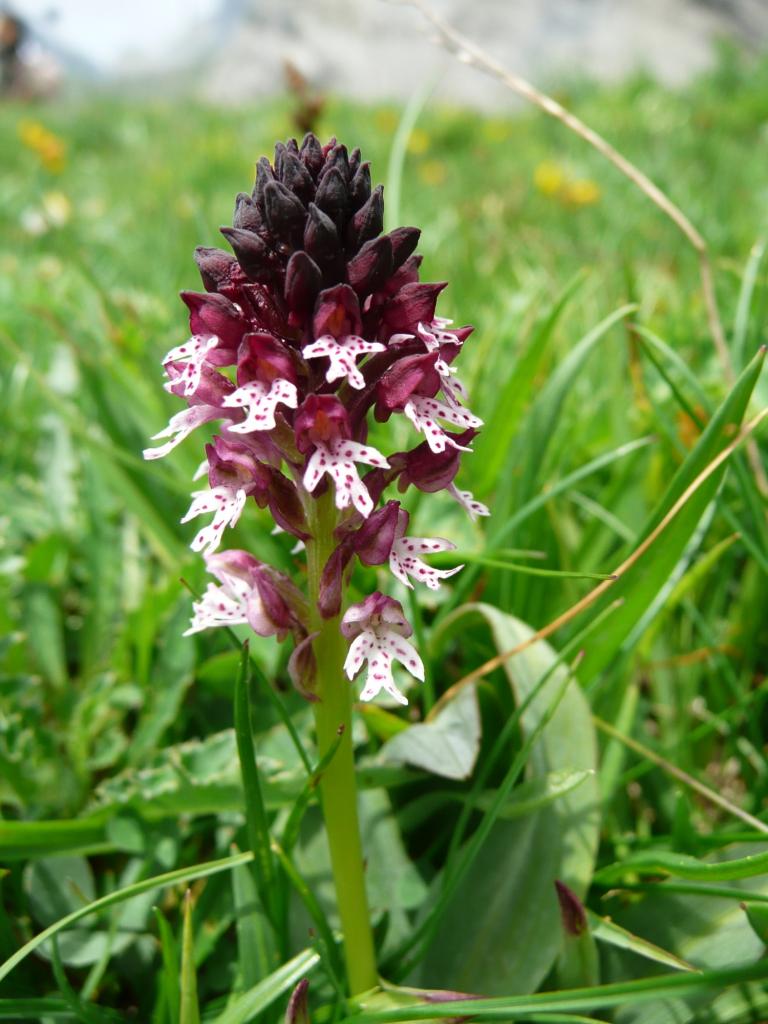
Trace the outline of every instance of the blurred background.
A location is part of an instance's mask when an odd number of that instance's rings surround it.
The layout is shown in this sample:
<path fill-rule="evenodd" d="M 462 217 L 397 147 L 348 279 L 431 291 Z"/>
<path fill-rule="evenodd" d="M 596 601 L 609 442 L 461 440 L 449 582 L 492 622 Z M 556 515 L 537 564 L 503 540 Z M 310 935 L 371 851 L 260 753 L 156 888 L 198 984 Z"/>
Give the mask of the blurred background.
<path fill-rule="evenodd" d="M 17 17 L 16 46 L 9 42 L 10 30 L 6 28 L 3 45 L 4 81 L 17 77 L 17 91 L 49 91 L 55 83 L 75 88 L 114 87 L 166 93 L 182 91 L 210 101 L 236 105 L 281 91 L 287 61 L 318 89 L 359 99 L 405 99 L 422 82 L 438 78 L 438 97 L 488 108 L 509 102 L 502 90 L 451 63 L 425 38 L 428 34 L 419 13 L 401 4 L 372 0 L 140 0 L 128 4 L 95 0 L 19 0 L 4 7 L 6 20 Z M 729 39 L 756 51 L 768 36 L 768 5 L 758 0 L 516 0 L 436 0 L 432 7 L 518 72 L 550 80 L 586 75 L 613 81 L 641 68 L 668 84 L 679 85 L 712 64 L 716 41 Z"/>

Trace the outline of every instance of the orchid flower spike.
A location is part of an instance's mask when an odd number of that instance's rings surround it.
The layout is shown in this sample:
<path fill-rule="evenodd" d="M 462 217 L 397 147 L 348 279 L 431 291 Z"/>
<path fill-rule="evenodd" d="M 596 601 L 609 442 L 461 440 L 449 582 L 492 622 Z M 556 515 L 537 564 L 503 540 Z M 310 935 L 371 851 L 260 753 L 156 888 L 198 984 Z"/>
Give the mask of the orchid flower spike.
<path fill-rule="evenodd" d="M 368 664 L 361 698 L 368 701 L 381 692 L 405 703 L 391 670 L 396 662 L 417 679 L 424 679 L 423 663 L 409 639 L 412 631 L 398 602 L 377 590 L 342 614 L 353 561 L 389 568 L 395 586 L 436 590 L 462 567 L 437 568 L 428 556 L 455 549 L 450 539 L 409 535 L 407 509 L 384 493 L 390 488 L 445 494 L 475 519 L 490 512 L 456 481 L 462 459 L 483 422 L 467 406 L 467 392 L 454 366 L 473 330 L 438 315 L 437 302 L 444 285 L 419 282 L 418 228 L 405 226 L 383 234 L 383 188 L 372 188 L 369 165 L 334 139 L 324 145 L 311 133 L 302 142 L 277 143 L 274 162 L 261 158 L 252 192 L 238 194 L 231 227 L 221 229 L 233 252 L 201 247 L 195 253 L 204 291 L 181 293 L 189 312 L 190 335 L 164 356 L 165 390 L 187 403 L 154 438 L 162 443 L 143 452 L 146 459 L 161 459 L 194 434 L 215 432 L 196 476 L 206 476 L 181 523 L 206 515 L 213 517 L 190 540 L 215 580 L 195 604 L 189 634 L 220 626 L 248 628 L 260 636 L 292 637 L 299 656 L 291 658 L 301 692 L 312 696 L 313 641 L 325 624 L 350 641 L 344 670 L 351 680 Z M 289 534 L 290 556 L 314 564 L 321 541 L 325 554 L 304 595 L 294 580 L 240 550 L 221 550 L 225 536 L 237 533 L 252 501 L 270 513 L 279 532 Z M 394 451 L 382 426 L 368 439 L 374 421 L 385 424 L 397 415 L 411 424 L 403 436 L 421 435 L 408 451 Z"/>

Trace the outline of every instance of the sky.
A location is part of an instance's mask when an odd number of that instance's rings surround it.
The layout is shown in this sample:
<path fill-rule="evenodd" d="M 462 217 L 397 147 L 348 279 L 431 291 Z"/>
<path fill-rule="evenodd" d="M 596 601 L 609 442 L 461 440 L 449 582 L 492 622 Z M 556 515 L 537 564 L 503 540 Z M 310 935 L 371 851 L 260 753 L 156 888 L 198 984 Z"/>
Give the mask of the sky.
<path fill-rule="evenodd" d="M 161 57 L 176 38 L 198 25 L 202 26 L 221 6 L 221 0 L 8 0 L 4 3 L 0 0 L 0 10 L 7 5 L 47 39 L 88 61 L 102 71 L 108 71 L 118 66 L 124 67 L 140 56 L 142 64 Z"/>

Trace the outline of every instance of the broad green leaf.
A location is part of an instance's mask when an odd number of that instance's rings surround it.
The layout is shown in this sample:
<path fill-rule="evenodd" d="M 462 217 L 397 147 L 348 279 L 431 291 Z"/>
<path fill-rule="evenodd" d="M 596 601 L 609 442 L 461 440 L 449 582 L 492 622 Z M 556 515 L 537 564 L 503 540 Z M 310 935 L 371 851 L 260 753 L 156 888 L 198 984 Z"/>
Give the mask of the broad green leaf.
<path fill-rule="evenodd" d="M 60 857 L 50 857 L 38 860 L 28 865 L 24 872 L 24 886 L 34 918 L 42 925 L 49 925 L 64 916 L 79 909 L 94 899 L 95 891 L 93 875 L 88 861 L 81 857 L 68 855 Z"/>
<path fill-rule="evenodd" d="M 597 843 L 599 795 L 596 777 L 592 775 L 553 803 L 518 821 L 497 821 L 471 867 L 452 896 L 419 974 L 419 983 L 428 987 L 443 985 L 447 976 L 456 989 L 491 993 L 534 990 L 551 969 L 560 945 L 560 922 L 553 880 L 560 879 L 582 896 L 590 881 Z M 528 768 L 532 779 L 559 771 L 596 771 L 596 744 L 589 709 L 575 679 L 568 683 L 568 669 L 557 666 L 522 715 L 523 733 L 529 733 L 550 710 L 550 706 L 565 685 L 561 702 L 533 745 Z M 504 664 L 516 702 L 522 702 L 551 668 L 557 657 L 549 645 L 541 640 Z M 526 624 L 487 605 L 470 605 L 460 614 L 465 624 L 478 618 L 489 628 L 497 650 L 506 651 L 528 638 L 532 632 Z M 461 619 L 452 621 L 452 633 Z"/>
<path fill-rule="evenodd" d="M 623 643 L 661 588 L 665 585 L 695 530 L 703 513 L 717 492 L 725 472 L 725 466 L 720 466 L 695 492 L 648 550 L 635 562 L 593 607 L 593 613 L 598 612 L 610 602 L 621 598 L 625 601 L 606 624 L 599 642 L 588 646 L 578 670 L 579 677 L 587 683 L 609 665 L 621 648 Z M 765 353 L 761 351 L 750 363 L 711 420 L 695 446 L 681 466 L 641 532 L 639 542 L 649 536 L 696 478 L 733 439 L 744 416 L 750 396 L 761 371 Z"/>
<path fill-rule="evenodd" d="M 468 778 L 471 774 L 480 748 L 481 726 L 476 693 L 474 687 L 464 689 L 440 711 L 434 721 L 416 724 L 397 734 L 385 744 L 380 752 L 380 756 L 384 761 L 409 764 L 439 776 L 459 780 Z"/>

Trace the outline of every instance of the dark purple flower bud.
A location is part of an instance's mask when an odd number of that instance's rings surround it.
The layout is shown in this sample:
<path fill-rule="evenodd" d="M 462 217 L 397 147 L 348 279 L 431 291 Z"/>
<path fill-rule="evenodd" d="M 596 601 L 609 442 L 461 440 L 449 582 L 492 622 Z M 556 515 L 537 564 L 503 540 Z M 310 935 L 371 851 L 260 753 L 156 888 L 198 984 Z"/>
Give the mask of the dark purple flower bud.
<path fill-rule="evenodd" d="M 317 207 L 327 214 L 338 227 L 344 220 L 347 212 L 348 204 L 347 188 L 346 183 L 338 168 L 332 167 L 323 177 L 318 186 L 314 201 Z"/>
<path fill-rule="evenodd" d="M 574 892 L 561 881 L 555 879 L 554 883 L 559 904 L 563 928 L 567 936 L 577 937 L 581 935 L 587 930 L 588 924 L 584 906 Z"/>
<path fill-rule="evenodd" d="M 275 176 L 271 165 L 267 157 L 261 157 L 257 163 L 256 169 L 257 173 L 256 179 L 252 193 L 253 198 L 259 206 L 263 208 L 264 204 L 264 194 L 267 184 L 275 181 Z"/>
<path fill-rule="evenodd" d="M 392 274 L 393 266 L 391 241 L 388 236 L 382 236 L 365 243 L 355 257 L 348 263 L 347 272 L 348 281 L 358 294 L 368 294 L 376 291 L 383 286 L 388 277 Z"/>
<path fill-rule="evenodd" d="M 305 637 L 295 646 L 288 661 L 287 668 L 289 676 L 297 692 L 307 700 L 314 702 L 318 699 L 314 691 L 316 683 L 317 664 L 312 645 L 319 632 L 316 631 Z M 297 990 L 304 984 L 306 990 L 306 981 L 298 983 Z M 288 1013 L 285 1020 L 289 1020 Z M 289 1001 L 289 1011 L 291 1005 Z"/>
<path fill-rule="evenodd" d="M 278 338 L 266 332 L 253 332 L 244 337 L 238 350 L 237 367 L 237 385 L 241 386 L 255 380 L 270 386 L 276 379 L 287 380 L 294 384 L 298 383 L 292 355 L 288 349 Z"/>
<path fill-rule="evenodd" d="M 264 190 L 264 203 L 266 219 L 270 229 L 279 239 L 285 242 L 298 245 L 302 239 L 306 214 L 306 209 L 302 203 L 286 186 L 278 181 L 268 182 Z"/>
<path fill-rule="evenodd" d="M 323 618 L 332 618 L 339 614 L 342 600 L 344 572 L 353 554 L 351 545 L 348 540 L 338 545 L 331 554 L 322 571 L 318 595 L 318 610 Z"/>
<path fill-rule="evenodd" d="M 343 635 L 348 639 L 352 639 L 366 630 L 376 630 L 379 626 L 405 637 L 410 636 L 413 631 L 404 614 L 401 604 L 397 601 L 376 591 L 362 602 L 349 608 L 345 614 L 340 627 Z"/>
<path fill-rule="evenodd" d="M 335 144 L 326 155 L 324 166 L 319 176 L 320 182 L 332 169 L 336 169 L 340 174 L 345 183 L 349 182 L 350 178 L 350 170 L 348 158 L 347 149 L 343 144 Z"/>
<path fill-rule="evenodd" d="M 271 280 L 278 265 L 275 255 L 259 235 L 252 231 L 239 228 L 221 227 L 220 231 L 230 244 L 244 273 L 251 279 L 257 281 L 267 281 Z"/>
<path fill-rule="evenodd" d="M 358 299 L 354 291 L 346 283 L 322 291 L 317 298 L 313 320 L 313 330 L 315 339 L 328 335 L 339 338 L 349 335 L 358 335 L 362 328 L 362 324 Z"/>
<path fill-rule="evenodd" d="M 236 199 L 235 208 L 233 216 L 233 227 L 255 232 L 263 237 L 268 234 L 268 229 L 263 215 L 253 198 L 245 193 L 239 193 Z"/>
<path fill-rule="evenodd" d="M 399 487 L 402 492 L 411 484 L 423 492 L 432 493 L 445 489 L 452 483 L 459 469 L 461 452 L 447 445 L 445 451 L 438 453 L 432 452 L 426 441 L 410 451 L 397 454 L 389 457 L 390 465 L 400 471 Z M 450 437 L 464 447 L 468 446 L 478 432 L 471 429 L 459 434 L 449 433 Z"/>
<path fill-rule="evenodd" d="M 195 249 L 194 258 L 199 270 L 204 287 L 209 292 L 215 292 L 230 285 L 237 267 L 237 260 L 228 253 L 220 249 L 199 246 Z"/>
<path fill-rule="evenodd" d="M 350 438 L 350 426 L 346 410 L 338 398 L 332 395 L 322 395 L 310 394 L 299 409 L 294 420 L 294 428 L 297 447 L 300 452 L 305 453 L 314 445 L 321 443 L 327 445 L 331 442 Z"/>
<path fill-rule="evenodd" d="M 313 177 L 317 176 L 322 168 L 324 163 L 324 157 L 322 147 L 316 136 L 310 132 L 304 137 L 300 151 L 300 158 L 307 169 Z"/>
<path fill-rule="evenodd" d="M 291 256 L 286 269 L 284 296 L 294 323 L 300 323 L 302 318 L 310 312 L 314 306 L 316 298 L 322 286 L 322 274 L 319 267 L 305 251 L 299 249 Z"/>
<path fill-rule="evenodd" d="M 301 162 L 298 156 L 287 150 L 283 156 L 280 172 L 280 178 L 284 185 L 292 192 L 306 205 L 315 195 L 315 185 L 310 174 Z"/>
<path fill-rule="evenodd" d="M 407 285 L 417 284 L 419 281 L 419 271 L 423 258 L 420 254 L 413 254 L 407 258 L 402 265 L 385 284 L 383 291 L 387 296 L 395 296 Z"/>
<path fill-rule="evenodd" d="M 258 463 L 254 471 L 251 487 L 256 501 L 260 508 L 268 507 L 276 523 L 284 530 L 303 542 L 310 539 L 304 514 L 304 510 L 295 485 L 277 469 L 262 462 Z"/>
<path fill-rule="evenodd" d="M 230 441 L 218 435 L 212 443 L 206 445 L 205 450 L 208 463 L 208 478 L 211 487 L 228 486 L 234 490 L 243 489 L 250 495 L 254 489 L 254 478 L 259 466 L 258 461 L 251 449 L 245 444 Z"/>
<path fill-rule="evenodd" d="M 309 981 L 305 978 L 300 981 L 292 993 L 286 1011 L 285 1020 L 285 1024 L 310 1024 L 310 1020 L 308 1010 L 308 991 Z"/>
<path fill-rule="evenodd" d="M 419 323 L 430 323 L 434 318 L 437 300 L 440 293 L 446 286 L 447 282 L 430 284 L 407 284 L 397 293 L 383 309 L 382 318 L 391 333 L 406 332 L 414 333 Z"/>
<path fill-rule="evenodd" d="M 423 354 L 406 357 L 398 360 L 381 376 L 377 388 L 377 402 L 374 416 L 381 421 L 386 421 L 393 411 L 402 409 L 413 394 L 429 397 L 434 397 L 441 385 L 441 378 L 434 366 L 439 356 L 437 352 L 428 352 Z"/>
<path fill-rule="evenodd" d="M 304 230 L 303 242 L 304 248 L 313 259 L 323 268 L 332 268 L 343 269 L 343 262 L 341 245 L 336 227 L 333 220 L 313 203 L 309 203 L 309 215 Z"/>
<path fill-rule="evenodd" d="M 416 249 L 421 233 L 420 229 L 413 227 L 401 227 L 390 232 L 388 236 L 391 240 L 393 256 L 393 269 L 398 269 Z"/>
<path fill-rule="evenodd" d="M 278 180 L 282 180 L 282 173 L 283 157 L 286 151 L 286 145 L 279 141 L 275 143 L 274 154 L 274 159 L 273 164 L 275 175 Z"/>
<path fill-rule="evenodd" d="M 347 242 L 351 250 L 356 250 L 364 243 L 380 234 L 383 229 L 383 216 L 384 212 L 383 187 L 379 185 L 364 204 L 354 215 L 347 229 Z"/>
<path fill-rule="evenodd" d="M 371 195 L 371 181 L 370 164 L 367 161 L 358 167 L 352 176 L 349 187 L 349 193 L 352 210 L 357 211 L 367 202 Z"/>
<path fill-rule="evenodd" d="M 353 177 L 360 165 L 362 157 L 360 147 L 355 147 L 349 155 L 349 166 Z"/>
<path fill-rule="evenodd" d="M 368 566 L 380 565 L 388 560 L 394 541 L 406 533 L 409 517 L 407 511 L 401 507 L 399 501 L 389 501 L 383 506 L 375 510 L 352 536 L 352 544 L 355 552 L 362 563 Z"/>
<path fill-rule="evenodd" d="M 229 358 L 229 350 L 236 350 L 248 326 L 247 321 L 235 305 L 224 296 L 214 293 L 199 293 L 183 291 L 180 296 L 190 310 L 190 326 L 193 335 L 216 335 L 219 339 L 221 344 L 208 355 L 208 361 L 215 365 L 227 365 L 235 360 Z"/>

